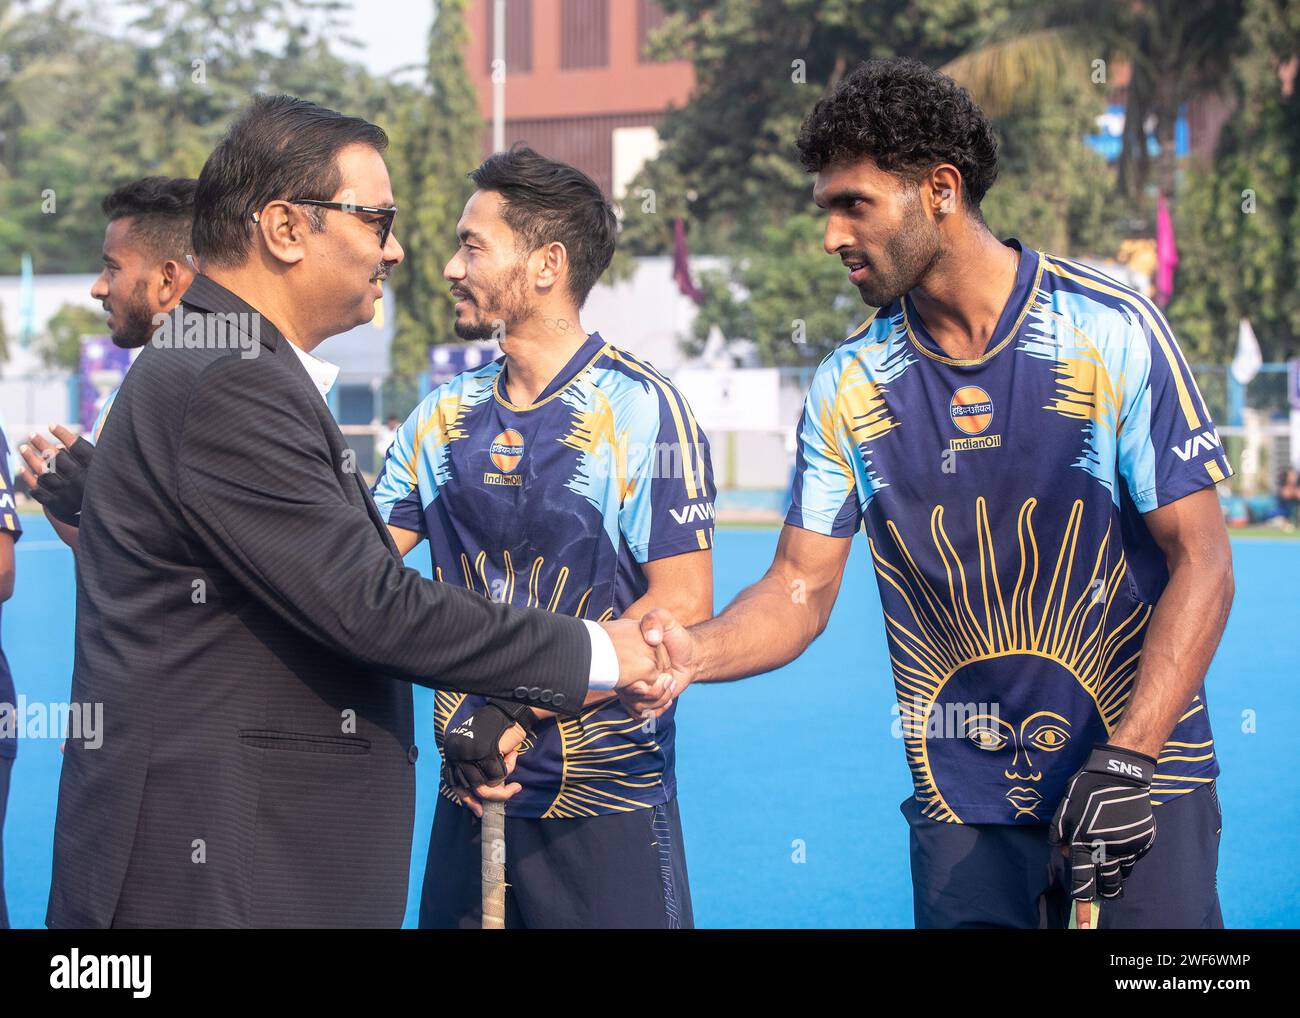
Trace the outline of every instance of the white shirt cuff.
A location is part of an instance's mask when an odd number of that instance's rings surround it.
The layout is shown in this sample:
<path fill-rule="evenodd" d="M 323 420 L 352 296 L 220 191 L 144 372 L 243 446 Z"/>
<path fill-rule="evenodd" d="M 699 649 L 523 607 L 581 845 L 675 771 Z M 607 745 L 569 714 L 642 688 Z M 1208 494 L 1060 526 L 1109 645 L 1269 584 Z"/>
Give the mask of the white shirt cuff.
<path fill-rule="evenodd" d="M 589 690 L 603 691 L 612 690 L 616 687 L 619 675 L 619 663 L 611 638 L 600 625 L 591 620 L 582 620 L 589 631 L 592 652 L 589 679 Z"/>

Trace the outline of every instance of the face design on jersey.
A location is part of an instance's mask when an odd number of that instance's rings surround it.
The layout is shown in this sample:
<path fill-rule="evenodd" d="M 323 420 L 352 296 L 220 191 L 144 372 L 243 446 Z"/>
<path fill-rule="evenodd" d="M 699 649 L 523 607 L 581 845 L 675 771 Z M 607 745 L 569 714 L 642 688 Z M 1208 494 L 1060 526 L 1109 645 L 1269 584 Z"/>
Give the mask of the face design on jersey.
<path fill-rule="evenodd" d="M 1011 654 L 962 666 L 943 686 L 931 709 L 932 722 L 927 725 L 924 749 L 937 790 L 942 795 L 945 783 L 959 777 L 967 787 L 980 787 L 989 802 L 1004 799 L 1014 822 L 1047 823 L 1060 800 L 1067 782 L 1091 747 L 1091 739 L 1075 736 L 1084 729 L 1079 719 L 1088 718 L 1090 733 L 1101 728 L 1100 714 L 1090 695 L 1065 666 L 1039 655 Z M 978 702 L 979 690 L 1005 689 L 1003 698 L 996 703 Z"/>

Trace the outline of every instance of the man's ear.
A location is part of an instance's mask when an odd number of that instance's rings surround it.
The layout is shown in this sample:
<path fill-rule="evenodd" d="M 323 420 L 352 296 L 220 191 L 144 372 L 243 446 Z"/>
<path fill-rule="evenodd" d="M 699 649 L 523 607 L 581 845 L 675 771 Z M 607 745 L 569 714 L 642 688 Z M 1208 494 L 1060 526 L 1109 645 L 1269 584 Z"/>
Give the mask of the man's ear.
<path fill-rule="evenodd" d="M 158 283 L 157 304 L 165 310 L 169 310 L 177 304 L 194 278 L 195 272 L 188 263 L 169 259 L 160 266 Z"/>
<path fill-rule="evenodd" d="M 289 264 L 300 262 L 305 257 L 304 240 L 310 229 L 305 211 L 286 202 L 277 202 L 268 205 L 257 214 L 254 242 L 260 241 L 269 255 L 279 261 Z"/>
<path fill-rule="evenodd" d="M 928 176 L 927 203 L 933 219 L 938 220 L 945 216 L 959 211 L 962 198 L 962 181 L 960 173 L 954 165 L 943 163 L 933 168 Z"/>
<path fill-rule="evenodd" d="M 568 257 L 567 250 L 564 244 L 557 241 L 546 243 L 539 251 L 540 259 L 540 266 L 537 279 L 537 285 L 541 288 L 549 290 L 561 281 L 568 267 Z"/>

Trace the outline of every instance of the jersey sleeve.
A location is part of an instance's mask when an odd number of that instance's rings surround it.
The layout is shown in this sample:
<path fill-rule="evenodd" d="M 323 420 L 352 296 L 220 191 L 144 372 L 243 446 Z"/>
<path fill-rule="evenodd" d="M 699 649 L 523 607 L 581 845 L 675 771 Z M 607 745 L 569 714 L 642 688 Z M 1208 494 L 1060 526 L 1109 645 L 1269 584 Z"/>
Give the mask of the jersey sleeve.
<path fill-rule="evenodd" d="M 629 430 L 626 488 L 619 514 L 619 527 L 635 561 L 642 563 L 692 551 L 712 548 L 715 514 L 715 492 L 708 440 L 695 419 L 685 398 L 670 384 L 657 377 L 648 382 L 655 398 L 637 400 L 638 419 Z"/>
<path fill-rule="evenodd" d="M 826 536 L 850 538 L 860 525 L 862 509 L 851 459 L 857 453 L 850 445 L 839 418 L 837 400 L 841 367 L 833 353 L 820 366 L 807 393 L 796 433 L 796 458 L 790 506 L 784 522 Z"/>
<path fill-rule="evenodd" d="M 385 455 L 384 464 L 372 490 L 372 495 L 381 517 L 386 524 L 427 536 L 426 522 L 418 479 L 418 465 L 420 433 L 420 420 L 430 401 L 425 399 L 411 414 L 399 428 Z"/>
<path fill-rule="evenodd" d="M 1125 375 L 1118 443 L 1118 465 L 1137 510 L 1146 513 L 1229 477 L 1233 473 L 1213 420 L 1170 328 L 1159 311 L 1143 303 L 1134 316 Z"/>
<path fill-rule="evenodd" d="M 120 389 L 120 387 L 111 392 L 105 399 L 96 417 L 89 434 L 85 436 L 92 444 L 98 444 L 104 426 Z"/>
<path fill-rule="evenodd" d="M 22 532 L 22 528 L 13 493 L 12 476 L 10 464 L 10 448 L 7 437 L 0 428 L 0 533 L 9 533 L 16 542 Z"/>

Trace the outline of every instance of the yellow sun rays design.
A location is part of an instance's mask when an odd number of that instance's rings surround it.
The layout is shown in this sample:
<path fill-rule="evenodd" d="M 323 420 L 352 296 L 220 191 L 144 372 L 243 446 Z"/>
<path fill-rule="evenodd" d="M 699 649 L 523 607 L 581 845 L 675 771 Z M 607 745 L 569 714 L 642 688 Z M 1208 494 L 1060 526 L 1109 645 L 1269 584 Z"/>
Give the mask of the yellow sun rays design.
<path fill-rule="evenodd" d="M 1082 500 L 1074 501 L 1056 549 L 1040 549 L 1034 517 L 1038 499 L 1028 498 L 1017 511 L 1016 534 L 1019 559 L 1015 582 L 1007 591 L 999 575 L 996 545 L 985 498 L 976 499 L 977 573 L 970 574 L 944 528 L 945 506 L 937 505 L 930 515 L 930 537 L 942 568 L 942 577 L 927 578 L 894 521 L 885 523 L 894 547 L 885 550 L 869 539 L 874 566 L 881 581 L 896 591 L 907 611 L 898 618 L 887 609 L 885 617 L 907 757 L 923 812 L 934 819 L 961 822 L 936 786 L 926 753 L 925 732 L 931 708 L 946 682 L 961 668 L 973 662 L 1014 655 L 1033 655 L 1051 660 L 1069 671 L 1094 700 L 1108 732 L 1113 730 L 1126 703 L 1139 660 L 1141 635 L 1153 606 L 1139 603 L 1123 616 L 1115 597 L 1125 579 L 1126 565 L 1122 549 L 1109 528 L 1092 554 L 1089 576 L 1076 575 L 1076 555 L 1084 509 Z"/>
<path fill-rule="evenodd" d="M 592 406 L 590 410 L 571 409 L 571 426 L 566 435 L 559 440 L 561 445 L 595 456 L 599 455 L 602 448 L 608 448 L 611 458 L 611 468 L 617 481 L 620 505 L 631 490 L 628 461 L 629 451 L 629 432 L 616 429 L 615 415 L 607 394 L 589 382 L 586 388 L 592 398 Z"/>
<path fill-rule="evenodd" d="M 641 718 L 623 717 L 611 719 L 596 717 L 610 705 L 607 700 L 574 717 L 559 717 L 556 721 L 562 744 L 561 757 L 562 774 L 559 791 L 543 816 L 547 818 L 588 816 L 643 808 L 653 800 L 663 780 L 661 769 L 628 775 L 628 765 L 618 766 L 621 761 L 661 752 L 652 732 L 639 742 L 637 731 L 645 722 Z M 464 552 L 459 556 L 465 588 L 508 604 L 515 604 L 516 580 L 523 605 L 556 612 L 571 572 L 567 566 L 561 566 L 548 581 L 551 590 L 546 591 L 543 579 L 544 556 L 537 556 L 519 575 L 509 551 L 501 552 L 502 575 L 493 577 L 486 551 L 479 551 L 472 562 Z M 447 724 L 465 702 L 466 694 L 436 691 L 434 707 L 435 741 L 440 753 Z M 582 593 L 574 617 L 585 618 L 592 586 Z M 597 621 L 607 621 L 615 615 L 612 605 L 601 612 Z M 531 735 L 519 748 L 521 755 L 535 746 Z M 453 799 L 448 788 L 440 787 L 440 795 Z M 439 568 L 437 578 L 444 579 Z"/>

